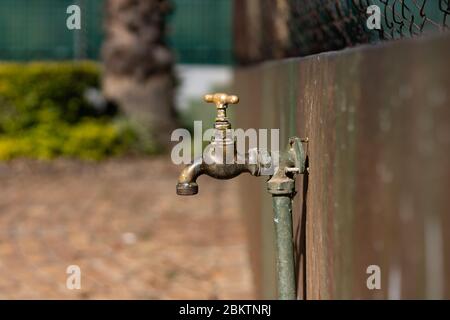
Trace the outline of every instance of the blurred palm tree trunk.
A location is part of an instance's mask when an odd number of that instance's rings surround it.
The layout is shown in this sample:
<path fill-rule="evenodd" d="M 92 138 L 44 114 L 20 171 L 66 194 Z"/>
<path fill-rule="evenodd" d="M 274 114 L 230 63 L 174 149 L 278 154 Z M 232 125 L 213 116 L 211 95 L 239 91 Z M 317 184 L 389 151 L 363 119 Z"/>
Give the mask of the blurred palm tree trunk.
<path fill-rule="evenodd" d="M 135 124 L 146 141 L 155 142 L 160 146 L 167 147 L 170 141 L 170 134 L 175 126 L 174 97 L 173 55 L 164 42 L 165 24 L 165 17 L 170 10 L 170 5 L 167 0 L 106 0 L 106 40 L 103 47 L 104 72 L 103 89 L 107 98 L 117 103 Z"/>

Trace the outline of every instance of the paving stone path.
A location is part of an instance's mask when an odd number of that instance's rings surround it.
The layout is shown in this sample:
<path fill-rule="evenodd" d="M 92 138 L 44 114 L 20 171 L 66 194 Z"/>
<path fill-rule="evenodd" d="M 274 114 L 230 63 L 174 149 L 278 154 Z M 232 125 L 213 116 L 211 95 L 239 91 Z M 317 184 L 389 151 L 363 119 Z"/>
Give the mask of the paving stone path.
<path fill-rule="evenodd" d="M 247 299 L 253 297 L 252 285 L 244 229 L 241 220 L 234 181 L 220 182 L 204 177 L 200 178 L 200 194 L 194 197 L 179 197 L 175 195 L 176 178 L 180 168 L 172 165 L 166 156 L 150 159 L 124 159 L 107 161 L 97 164 L 60 160 L 46 163 L 22 160 L 0 164 L 0 299 L 197 299 Z M 77 264 L 81 270 L 81 290 L 69 290 L 66 286 L 66 267 Z"/>

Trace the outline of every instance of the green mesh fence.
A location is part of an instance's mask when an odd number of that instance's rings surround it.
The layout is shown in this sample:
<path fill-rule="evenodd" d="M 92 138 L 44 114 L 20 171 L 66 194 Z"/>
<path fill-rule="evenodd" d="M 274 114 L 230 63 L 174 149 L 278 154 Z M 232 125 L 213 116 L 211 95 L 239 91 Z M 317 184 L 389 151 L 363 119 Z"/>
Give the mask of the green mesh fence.
<path fill-rule="evenodd" d="M 0 60 L 46 60 L 53 59 L 57 60 L 79 58 L 98 59 L 102 38 L 102 0 L 95 0 L 1 0 L 0 5 Z M 68 5 L 77 4 L 82 8 L 82 30 L 69 30 L 66 26 L 66 20 L 68 16 L 66 12 Z"/>
<path fill-rule="evenodd" d="M 236 20 L 235 36 L 236 60 L 240 63 L 252 63 L 267 60 L 302 56 L 346 48 L 362 44 L 406 38 L 415 38 L 449 31 L 450 25 L 450 0 L 277 0 L 242 1 L 236 0 L 235 16 L 240 16 Z M 368 15 L 367 10 L 369 6 L 377 6 L 380 13 L 380 29 L 367 28 Z"/>
<path fill-rule="evenodd" d="M 168 36 L 169 44 L 174 47 L 179 60 L 188 63 L 203 63 L 226 64 L 232 62 L 232 10 L 233 0 L 172 0 L 175 9 L 169 20 L 168 31 Z"/>
<path fill-rule="evenodd" d="M 102 42 L 104 37 L 102 25 L 103 6 L 104 0 L 0 0 L 0 60 L 57 60 L 83 58 L 94 59 L 99 59 Z M 168 20 L 167 34 L 168 42 L 173 48 L 179 62 L 186 63 L 213 64 L 227 64 L 232 62 L 232 0 L 171 0 L 174 9 Z M 72 4 L 78 4 L 82 9 L 82 28 L 79 32 L 66 29 L 66 8 Z"/>
<path fill-rule="evenodd" d="M 291 49 L 293 54 L 301 55 L 353 46 L 357 44 L 404 38 L 416 37 L 448 30 L 450 23 L 450 0 L 319 0 L 313 1 L 291 0 L 287 1 L 290 6 L 289 28 L 291 32 Z M 372 5 L 376 5 L 380 9 L 381 17 L 381 28 L 377 30 L 368 30 L 365 25 L 368 17 L 367 8 Z"/>

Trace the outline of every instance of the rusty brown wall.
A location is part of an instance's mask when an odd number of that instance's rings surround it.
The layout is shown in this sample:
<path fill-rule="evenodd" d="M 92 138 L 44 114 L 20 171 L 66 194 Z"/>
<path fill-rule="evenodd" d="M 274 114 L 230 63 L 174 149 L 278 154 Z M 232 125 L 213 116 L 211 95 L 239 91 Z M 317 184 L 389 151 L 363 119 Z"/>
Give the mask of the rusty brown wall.
<path fill-rule="evenodd" d="M 298 194 L 294 203 L 295 236 L 299 274 L 299 297 L 303 297 L 305 287 L 307 299 L 379 298 L 450 298 L 450 35 L 439 38 L 391 43 L 382 46 L 362 48 L 274 62 L 236 71 L 235 92 L 241 96 L 241 103 L 236 108 L 239 128 L 280 128 L 281 145 L 292 135 L 310 138 L 307 149 L 310 171 L 307 181 L 302 176 L 297 179 Z M 265 191 L 265 178 L 241 177 L 242 199 L 250 232 L 252 249 L 251 255 L 260 297 L 275 298 L 275 275 L 271 198 Z M 373 264 L 381 267 L 381 290 L 369 290 L 366 285 L 366 268 Z M 306 256 L 302 252 L 302 238 L 306 238 Z M 306 280 L 302 274 L 306 265 Z"/>

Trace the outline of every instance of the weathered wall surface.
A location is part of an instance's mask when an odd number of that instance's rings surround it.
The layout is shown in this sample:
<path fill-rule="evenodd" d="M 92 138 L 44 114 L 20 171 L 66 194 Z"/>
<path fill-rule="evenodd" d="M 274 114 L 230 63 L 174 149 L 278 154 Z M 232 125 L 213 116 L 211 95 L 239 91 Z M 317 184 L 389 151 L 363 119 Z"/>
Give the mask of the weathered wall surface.
<path fill-rule="evenodd" d="M 307 149 L 310 171 L 308 178 L 298 177 L 297 183 L 298 194 L 294 202 L 295 236 L 299 274 L 299 297 L 303 297 L 305 287 L 307 299 L 376 298 L 450 298 L 450 37 L 390 43 L 386 45 L 318 55 L 300 59 L 285 60 L 236 71 L 235 91 L 242 99 L 236 109 L 239 128 L 280 128 L 281 145 L 292 135 L 309 138 Z M 265 190 L 265 178 L 239 177 L 242 182 L 242 199 L 251 236 L 252 253 L 259 294 L 266 298 L 275 297 L 275 278 L 272 212 L 269 194 Z M 381 290 L 368 290 L 366 269 L 370 265 L 378 265 L 381 269 Z"/>

